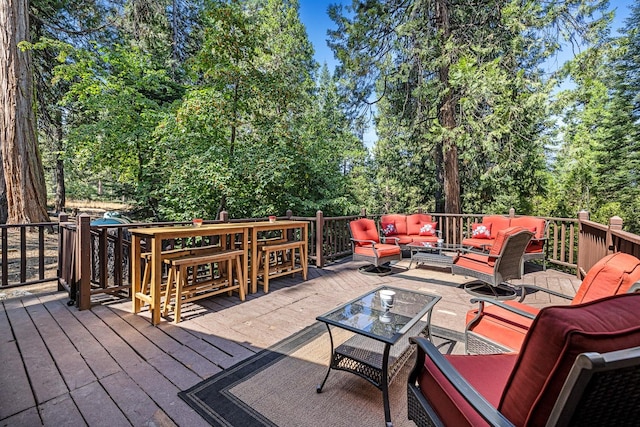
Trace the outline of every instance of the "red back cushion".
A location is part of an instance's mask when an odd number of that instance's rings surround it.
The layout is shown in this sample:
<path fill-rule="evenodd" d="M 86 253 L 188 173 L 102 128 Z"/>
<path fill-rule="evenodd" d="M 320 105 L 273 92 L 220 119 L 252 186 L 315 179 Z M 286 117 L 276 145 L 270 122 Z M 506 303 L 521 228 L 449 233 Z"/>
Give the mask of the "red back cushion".
<path fill-rule="evenodd" d="M 504 229 L 499 231 L 491 248 L 489 254 L 492 255 L 500 255 L 503 247 L 506 242 L 508 237 L 514 234 L 524 230 L 522 227 L 517 226 L 513 227 L 508 227 Z"/>
<path fill-rule="evenodd" d="M 546 222 L 545 219 L 535 217 L 527 216 L 522 217 L 515 217 L 511 219 L 510 226 L 520 226 L 530 231 L 534 232 L 534 238 L 543 238 L 546 226 Z"/>
<path fill-rule="evenodd" d="M 499 231 L 509 227 L 510 223 L 510 218 L 498 215 L 493 215 L 491 216 L 487 216 L 483 217 L 482 222 L 484 224 L 491 224 L 491 238 L 495 238 Z"/>
<path fill-rule="evenodd" d="M 366 218 L 362 218 L 351 222 L 349 224 L 351 230 L 351 234 L 354 239 L 361 240 L 371 240 L 375 242 L 379 242 L 379 238 L 378 233 L 375 222 L 371 219 Z M 359 242 L 355 242 L 356 246 L 368 245 L 368 243 Z"/>
<path fill-rule="evenodd" d="M 590 268 L 574 298 L 571 304 L 578 304 L 609 296 L 627 292 L 631 285 L 640 279 L 640 260 L 634 256 L 620 252 L 604 257 Z"/>
<path fill-rule="evenodd" d="M 585 352 L 606 352 L 640 346 L 640 323 L 637 318 L 640 311 L 640 294 L 623 294 L 579 305 L 553 306 L 542 309 L 534 321 L 524 341 L 517 361 L 506 385 L 498 408 L 514 425 L 544 425 L 553 407 L 570 369 L 578 354 Z"/>
<path fill-rule="evenodd" d="M 419 235 L 422 227 L 425 223 L 433 223 L 432 216 L 427 214 L 413 214 L 406 217 L 407 230 L 406 234 L 413 235 Z"/>
<path fill-rule="evenodd" d="M 409 234 L 407 232 L 407 219 L 406 215 L 398 214 L 389 214 L 387 215 L 382 215 L 380 219 L 381 223 L 394 223 L 398 234 L 403 235 Z"/>

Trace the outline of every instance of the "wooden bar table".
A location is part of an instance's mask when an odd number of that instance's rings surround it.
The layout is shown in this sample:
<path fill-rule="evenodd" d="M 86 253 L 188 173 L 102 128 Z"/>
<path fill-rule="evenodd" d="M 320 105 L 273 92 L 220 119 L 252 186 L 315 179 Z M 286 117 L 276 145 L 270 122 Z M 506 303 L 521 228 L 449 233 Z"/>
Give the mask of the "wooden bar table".
<path fill-rule="evenodd" d="M 140 228 L 130 229 L 132 236 L 132 270 L 131 274 L 133 313 L 139 313 L 141 308 L 144 303 L 150 304 L 151 324 L 156 325 L 160 323 L 161 303 L 162 261 L 162 241 L 169 239 L 216 236 L 231 236 L 231 244 L 234 244 L 235 235 L 242 235 L 242 249 L 244 253 L 242 262 L 244 283 L 248 284 L 248 256 L 249 246 L 248 239 L 251 223 L 219 223 L 217 224 L 208 224 L 197 227 L 193 226 L 177 226 Z M 150 258 L 151 267 L 150 290 L 149 294 L 146 293 L 141 280 L 141 264 L 142 256 L 141 245 L 142 239 L 148 239 L 150 246 L 147 250 L 151 253 Z"/>
<path fill-rule="evenodd" d="M 303 249 L 300 256 L 303 257 L 302 264 L 304 267 L 303 275 L 306 280 L 307 275 L 308 257 L 308 221 L 284 220 L 277 220 L 273 222 L 265 221 L 256 222 L 248 224 L 251 229 L 251 292 L 256 294 L 258 284 L 257 282 L 258 276 L 260 253 L 258 238 L 258 233 L 261 232 L 281 230 L 283 239 L 289 230 L 300 230 L 300 239 L 303 245 Z"/>

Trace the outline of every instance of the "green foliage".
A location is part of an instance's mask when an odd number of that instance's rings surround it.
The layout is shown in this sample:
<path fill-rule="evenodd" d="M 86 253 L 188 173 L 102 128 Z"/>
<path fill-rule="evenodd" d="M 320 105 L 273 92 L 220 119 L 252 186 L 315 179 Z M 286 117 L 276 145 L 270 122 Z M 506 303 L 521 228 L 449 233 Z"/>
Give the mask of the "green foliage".
<path fill-rule="evenodd" d="M 64 161 L 69 196 L 98 198 L 98 181 L 106 193 L 138 202 L 140 219 L 213 218 L 223 209 L 233 217 L 281 215 L 290 208 L 296 215 L 313 215 L 320 209 L 327 215 L 355 214 L 363 207 L 372 212 L 443 211 L 446 173 L 455 178 L 463 211 L 477 213 L 508 212 L 574 217 L 581 208 L 592 212 L 592 219 L 605 223 L 612 214 L 622 216 L 628 230 L 640 230 L 639 207 L 640 40 L 638 33 L 640 6 L 635 5 L 623 37 L 607 38 L 611 15 L 603 12 L 606 2 L 597 0 L 486 2 L 480 7 L 467 2 L 445 2 L 450 12 L 449 38 L 434 18 L 436 2 L 409 2 L 397 0 L 354 2 L 351 7 L 331 6 L 330 13 L 338 27 L 329 41 L 341 63 L 335 77 L 324 66 L 319 73 L 295 0 L 207 0 L 93 2 L 33 0 L 32 5 L 35 68 L 37 73 L 40 133 L 45 134 L 44 158 L 52 171 L 57 160 Z M 565 43 L 582 51 L 557 74 L 547 75 L 540 67 Z M 379 139 L 370 156 L 361 139 L 372 114 Z M 443 120 L 443 105 L 453 105 L 453 122 Z M 557 92 L 557 83 L 569 80 L 575 87 Z M 446 170 L 446 155 L 455 153 L 456 163 Z"/>

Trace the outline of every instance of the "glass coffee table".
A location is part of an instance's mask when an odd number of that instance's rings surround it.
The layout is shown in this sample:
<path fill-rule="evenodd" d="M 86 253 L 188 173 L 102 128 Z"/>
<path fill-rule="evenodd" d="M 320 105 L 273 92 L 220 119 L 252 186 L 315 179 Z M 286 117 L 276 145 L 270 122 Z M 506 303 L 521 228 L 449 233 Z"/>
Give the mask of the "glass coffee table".
<path fill-rule="evenodd" d="M 321 384 L 317 386 L 317 393 L 321 392 L 332 369 L 348 371 L 365 379 L 382 391 L 386 425 L 391 427 L 388 387 L 415 349 L 408 341 L 410 336 L 425 335 L 431 340 L 430 329 L 431 312 L 435 304 L 440 300 L 440 296 L 404 289 L 382 286 L 338 307 L 316 319 L 325 323 L 329 332 L 332 355 L 327 372 Z M 355 333 L 355 335 L 335 348 L 330 326 L 338 327 Z M 380 295 L 381 290 L 390 290 L 395 292 L 393 306 L 385 311 Z"/>

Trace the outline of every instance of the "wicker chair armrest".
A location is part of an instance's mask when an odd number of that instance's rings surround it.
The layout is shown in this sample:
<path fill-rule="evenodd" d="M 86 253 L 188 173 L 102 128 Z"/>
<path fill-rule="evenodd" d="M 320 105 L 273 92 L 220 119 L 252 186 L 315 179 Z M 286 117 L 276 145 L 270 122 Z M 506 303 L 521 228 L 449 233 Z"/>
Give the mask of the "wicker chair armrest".
<path fill-rule="evenodd" d="M 369 243 L 373 245 L 375 248 L 375 244 L 377 243 L 379 243 L 372 240 L 363 239 L 359 239 L 351 238 L 351 241 L 361 243 Z"/>
<path fill-rule="evenodd" d="M 410 342 L 417 345 L 417 351 L 416 363 L 409 377 L 409 383 L 414 385 L 423 366 L 425 356 L 429 358 L 446 378 L 472 407 L 481 416 L 492 426 L 510 426 L 514 425 L 495 408 L 467 382 L 430 341 L 422 337 L 410 337 Z"/>
<path fill-rule="evenodd" d="M 479 303 L 479 309 L 478 316 L 483 313 L 485 303 L 489 303 L 502 308 L 506 310 L 519 315 L 533 320 L 536 316 L 533 314 L 517 308 L 506 304 L 498 300 L 490 298 L 478 297 L 470 300 L 471 303 Z"/>
<path fill-rule="evenodd" d="M 388 243 L 387 240 L 392 240 L 393 242 L 388 244 L 395 244 L 397 246 L 399 246 L 399 238 L 390 236 L 389 237 L 385 236 L 381 236 L 381 242 L 386 244 L 387 243 Z"/>
<path fill-rule="evenodd" d="M 495 260 L 499 258 L 500 258 L 500 256 L 496 254 L 490 254 L 486 251 L 484 251 L 478 250 L 472 247 L 470 248 L 458 248 L 458 256 L 465 253 L 475 254 L 480 255 L 487 256 L 492 259 Z"/>

